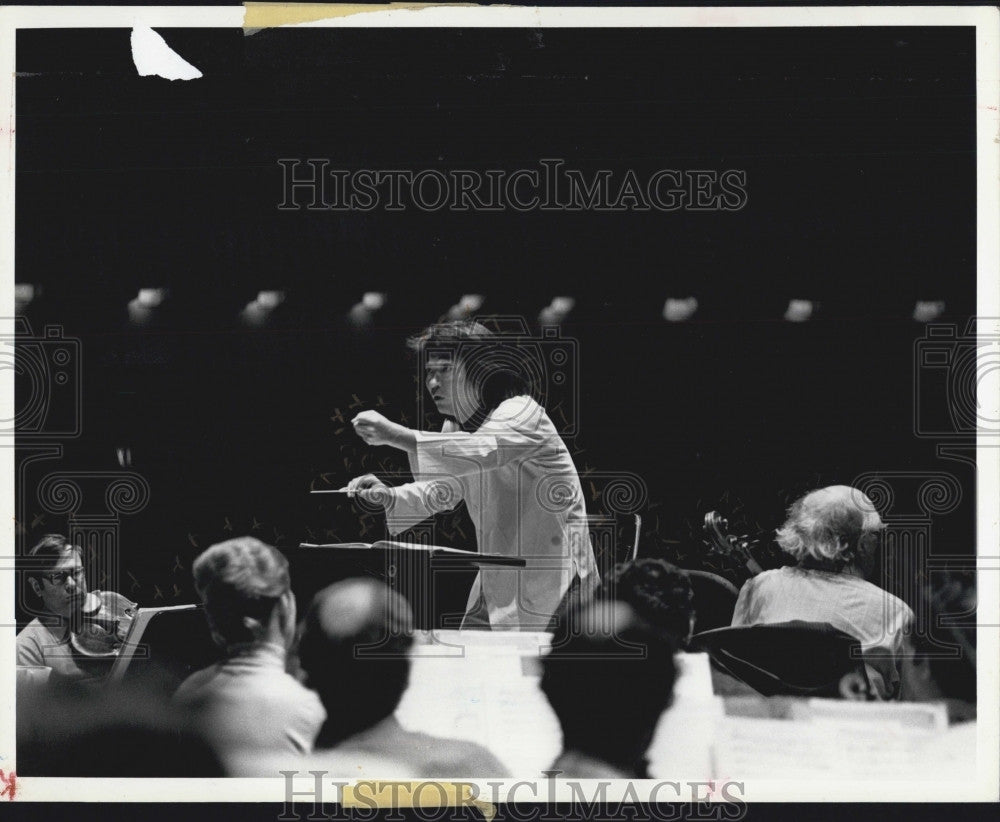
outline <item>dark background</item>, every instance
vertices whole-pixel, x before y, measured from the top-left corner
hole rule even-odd
[[[934,552],[970,554],[974,546],[973,469],[935,457],[935,442],[914,436],[915,345],[927,329],[909,317],[916,299],[945,300],[948,320],[963,326],[975,309],[975,53],[971,28],[904,28],[801,30],[309,30],[264,32],[159,30],[171,46],[206,75],[189,83],[137,77],[126,31],[18,31],[16,279],[44,289],[24,313],[37,334],[50,322],[81,341],[82,435],[65,441],[61,459],[39,463],[25,475],[23,541],[66,526],[65,516],[39,520],[35,485],[49,470],[116,470],[115,448],[127,446],[153,493],[147,509],[121,521],[123,591],[144,602],[190,600],[189,560],[218,538],[248,532],[276,544],[377,538],[349,507],[306,495],[311,482],[339,484],[373,466],[332,416],[374,406],[381,394],[385,413],[415,415],[415,364],[405,354],[404,337],[442,315],[464,292],[486,295],[483,311],[534,318],[551,297],[567,293],[578,301],[561,334],[578,342],[580,435],[570,444],[581,472],[635,472],[649,485],[647,551],[687,559],[685,541],[706,510],[719,506],[762,530],[778,526],[784,506],[804,491],[874,471],[953,471],[968,492],[956,512],[934,521]],[[313,213],[278,210],[283,184],[278,158],[312,158],[343,168],[536,168],[540,158],[557,156],[576,169],[636,169],[641,180],[660,168],[746,169],[748,204],[736,213]],[[238,312],[263,288],[285,288],[289,297],[267,329],[242,328]],[[125,306],[144,286],[168,286],[172,296],[149,327],[130,327]],[[345,322],[347,309],[369,290],[385,290],[390,302],[364,333]],[[690,294],[701,303],[691,323],[667,324],[660,314],[665,297]],[[819,300],[817,316],[800,326],[781,320],[789,297]],[[443,542],[471,548],[472,533],[459,517],[448,521]],[[591,510],[603,504],[584,476]]]

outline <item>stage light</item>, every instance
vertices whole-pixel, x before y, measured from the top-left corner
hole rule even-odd
[[[800,299],[790,299],[788,306],[784,314],[784,319],[790,322],[794,322],[798,323],[807,321],[812,317],[815,307],[813,301]]]
[[[460,320],[467,319],[482,307],[485,298],[479,294],[467,294],[462,296],[458,302],[450,307],[447,313],[448,320]]]
[[[274,309],[284,302],[286,296],[284,291],[279,291],[270,290],[266,291],[259,291],[256,302],[260,307],[269,311]]]
[[[484,296],[479,294],[467,294],[462,296],[458,304],[461,309],[467,313],[472,313],[480,310],[485,300]]]
[[[386,300],[386,294],[379,292],[367,292],[362,296],[361,304],[367,311],[374,312],[379,310],[384,307]]]
[[[256,299],[247,304],[241,312],[241,319],[244,325],[255,327],[259,327],[265,323],[271,311],[263,307]]]
[[[670,322],[682,322],[690,319],[697,311],[699,304],[697,298],[690,296],[685,298],[668,298],[665,302],[663,310],[663,317]]]
[[[156,309],[160,307],[167,298],[169,291],[165,288],[139,288],[137,296],[128,303],[128,311],[130,322],[134,325],[140,326],[149,322],[155,314]]]
[[[355,304],[350,310],[348,316],[354,326],[358,327],[368,325],[372,322],[374,314],[383,308],[387,300],[387,295],[382,292],[367,292],[363,294],[361,301]]]
[[[915,321],[920,322],[931,322],[935,320],[943,314],[945,310],[945,301],[917,301],[912,316]]]
[[[575,306],[575,298],[564,296],[559,296],[552,299],[550,306],[551,309],[558,314],[567,315]]]
[[[163,288],[140,288],[136,299],[140,305],[146,308],[155,308],[161,306],[167,295],[167,290]]]
[[[575,299],[567,296],[557,296],[552,299],[549,305],[542,309],[539,316],[539,322],[543,325],[558,325],[563,322],[575,306]]]
[[[258,292],[256,299],[247,304],[241,312],[241,319],[244,324],[251,327],[259,327],[266,324],[273,310],[282,304],[286,297],[286,292],[277,290],[263,290]]]
[[[35,299],[36,293],[36,285],[28,283],[17,283],[14,287],[15,304],[19,311],[27,306]]]

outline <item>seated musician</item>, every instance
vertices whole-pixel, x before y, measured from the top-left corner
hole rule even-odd
[[[224,762],[249,750],[309,753],[326,715],[318,697],[286,672],[289,650],[293,645],[296,627],[296,610],[286,558],[273,548],[249,536],[215,544],[198,556],[193,564],[194,585],[202,601],[214,640],[226,652],[223,660],[188,677],[173,696],[175,705],[189,714],[194,730],[206,738]]]
[[[299,648],[299,659],[309,687],[317,691],[329,714],[316,743],[316,752],[304,770],[315,768],[330,770],[344,764],[367,765],[370,773],[381,776],[453,777],[464,773],[496,778],[508,775],[506,769],[487,749],[476,743],[410,731],[401,726],[394,713],[408,685],[410,672],[409,651],[413,642],[412,613],[405,599],[382,583],[369,578],[352,578],[329,586],[316,595],[305,618]]]
[[[674,641],[658,626],[652,626],[623,601],[597,600],[573,609],[567,619],[574,629],[566,637],[553,643],[552,649],[543,661],[541,687],[559,721],[563,736],[563,751],[548,769],[561,772],[562,778],[603,779],[648,778],[646,755],[661,715],[672,703],[675,678]]]
[[[694,594],[688,573],[662,559],[654,558],[643,558],[616,566],[612,572],[601,584],[595,593],[595,599],[614,600],[626,603],[653,628],[662,632],[680,649],[686,647],[695,623]]]
[[[912,652],[904,657],[903,698],[914,701],[945,702],[951,725],[973,724],[977,717],[977,649],[976,628],[978,600],[974,574],[950,571],[943,582],[924,590],[922,602],[932,634],[915,634]],[[973,730],[971,748],[975,750],[975,736]]]
[[[348,489],[385,508],[389,531],[394,535],[435,514],[450,510],[464,500],[474,526],[480,553],[526,558],[525,568],[482,568],[474,581],[462,628],[546,630],[563,597],[588,599],[599,580],[587,527],[584,498],[574,461],[545,409],[533,398],[529,367],[515,366],[526,354],[477,322],[461,321],[432,326],[409,343],[424,354],[425,387],[445,420],[441,433],[417,431],[391,421],[375,411],[363,411],[352,420],[357,434],[369,445],[387,445],[406,452],[415,481],[390,488],[370,473],[349,482]]]
[[[884,699],[900,697],[900,662],[907,646],[906,635],[913,621],[913,611],[901,600],[868,581],[875,568],[882,522],[873,504],[863,492],[847,486],[832,486],[808,493],[789,508],[787,521],[777,532],[777,543],[799,562],[796,566],[766,571],[749,580],[740,591],[733,618],[733,626],[780,623],[797,620],[828,624],[860,640],[870,683],[876,695]]]
[[[95,679],[106,675],[123,639],[136,605],[115,592],[93,591],[89,593],[80,547],[73,545],[63,534],[44,535],[29,552],[24,572],[30,604],[34,599],[38,606],[35,617],[16,636],[16,654],[18,667],[47,668],[54,679],[69,681]]]

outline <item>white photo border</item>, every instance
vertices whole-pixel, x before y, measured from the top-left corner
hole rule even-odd
[[[1000,338],[1000,122],[1000,11],[994,7],[837,7],[595,8],[482,6],[443,6],[418,10],[381,9],[293,25],[304,27],[488,27],[521,28],[574,27],[597,28],[674,27],[968,26],[976,29],[977,265],[978,317],[983,318],[979,333]],[[4,334],[13,335],[14,300],[15,152],[15,46],[17,29],[131,28],[141,24],[154,28],[243,28],[246,7],[10,7],[0,8],[0,59],[9,82],[0,83],[0,122],[7,161],[0,166],[0,310]],[[996,801],[1000,768],[1000,674],[1000,630],[985,630],[978,634],[978,770],[961,783],[868,782],[747,782],[742,797],[747,801]],[[168,802],[284,802],[286,780],[277,776],[273,779],[134,780],[18,778],[17,801]],[[1000,626],[1000,485],[1000,450],[980,435],[977,450],[978,474],[977,521],[980,625]],[[14,666],[0,666],[0,770],[15,769]],[[2,481],[0,512],[6,546],[15,546],[14,455],[12,444],[0,446]],[[14,625],[15,574],[0,574],[0,597],[7,627]],[[14,419],[13,371],[7,368],[0,377],[0,416]],[[14,629],[0,629],[0,659],[14,660]],[[991,420],[999,417],[1000,397],[979,395],[978,400]],[[607,791],[608,802],[624,798],[627,783],[615,782]],[[540,775],[536,797],[548,798],[548,786]],[[471,779],[479,786],[484,799],[493,793],[485,781]],[[654,780],[633,783],[640,796]],[[306,774],[301,790],[311,789],[312,777]],[[557,801],[570,798],[557,792]]]

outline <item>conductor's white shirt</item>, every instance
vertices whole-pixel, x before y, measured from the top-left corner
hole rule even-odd
[[[583,492],[573,460],[545,410],[531,397],[519,396],[501,402],[474,433],[461,432],[453,421],[446,421],[441,433],[416,432],[416,454],[409,459],[415,481],[393,488],[393,497],[387,509],[387,525],[393,536],[436,513],[453,509],[463,498],[476,530],[479,553],[525,558],[525,568],[483,567],[477,576],[468,601],[467,614],[477,608],[482,597],[492,629],[544,630],[576,575],[583,594],[591,592],[599,580],[589,536]]]

